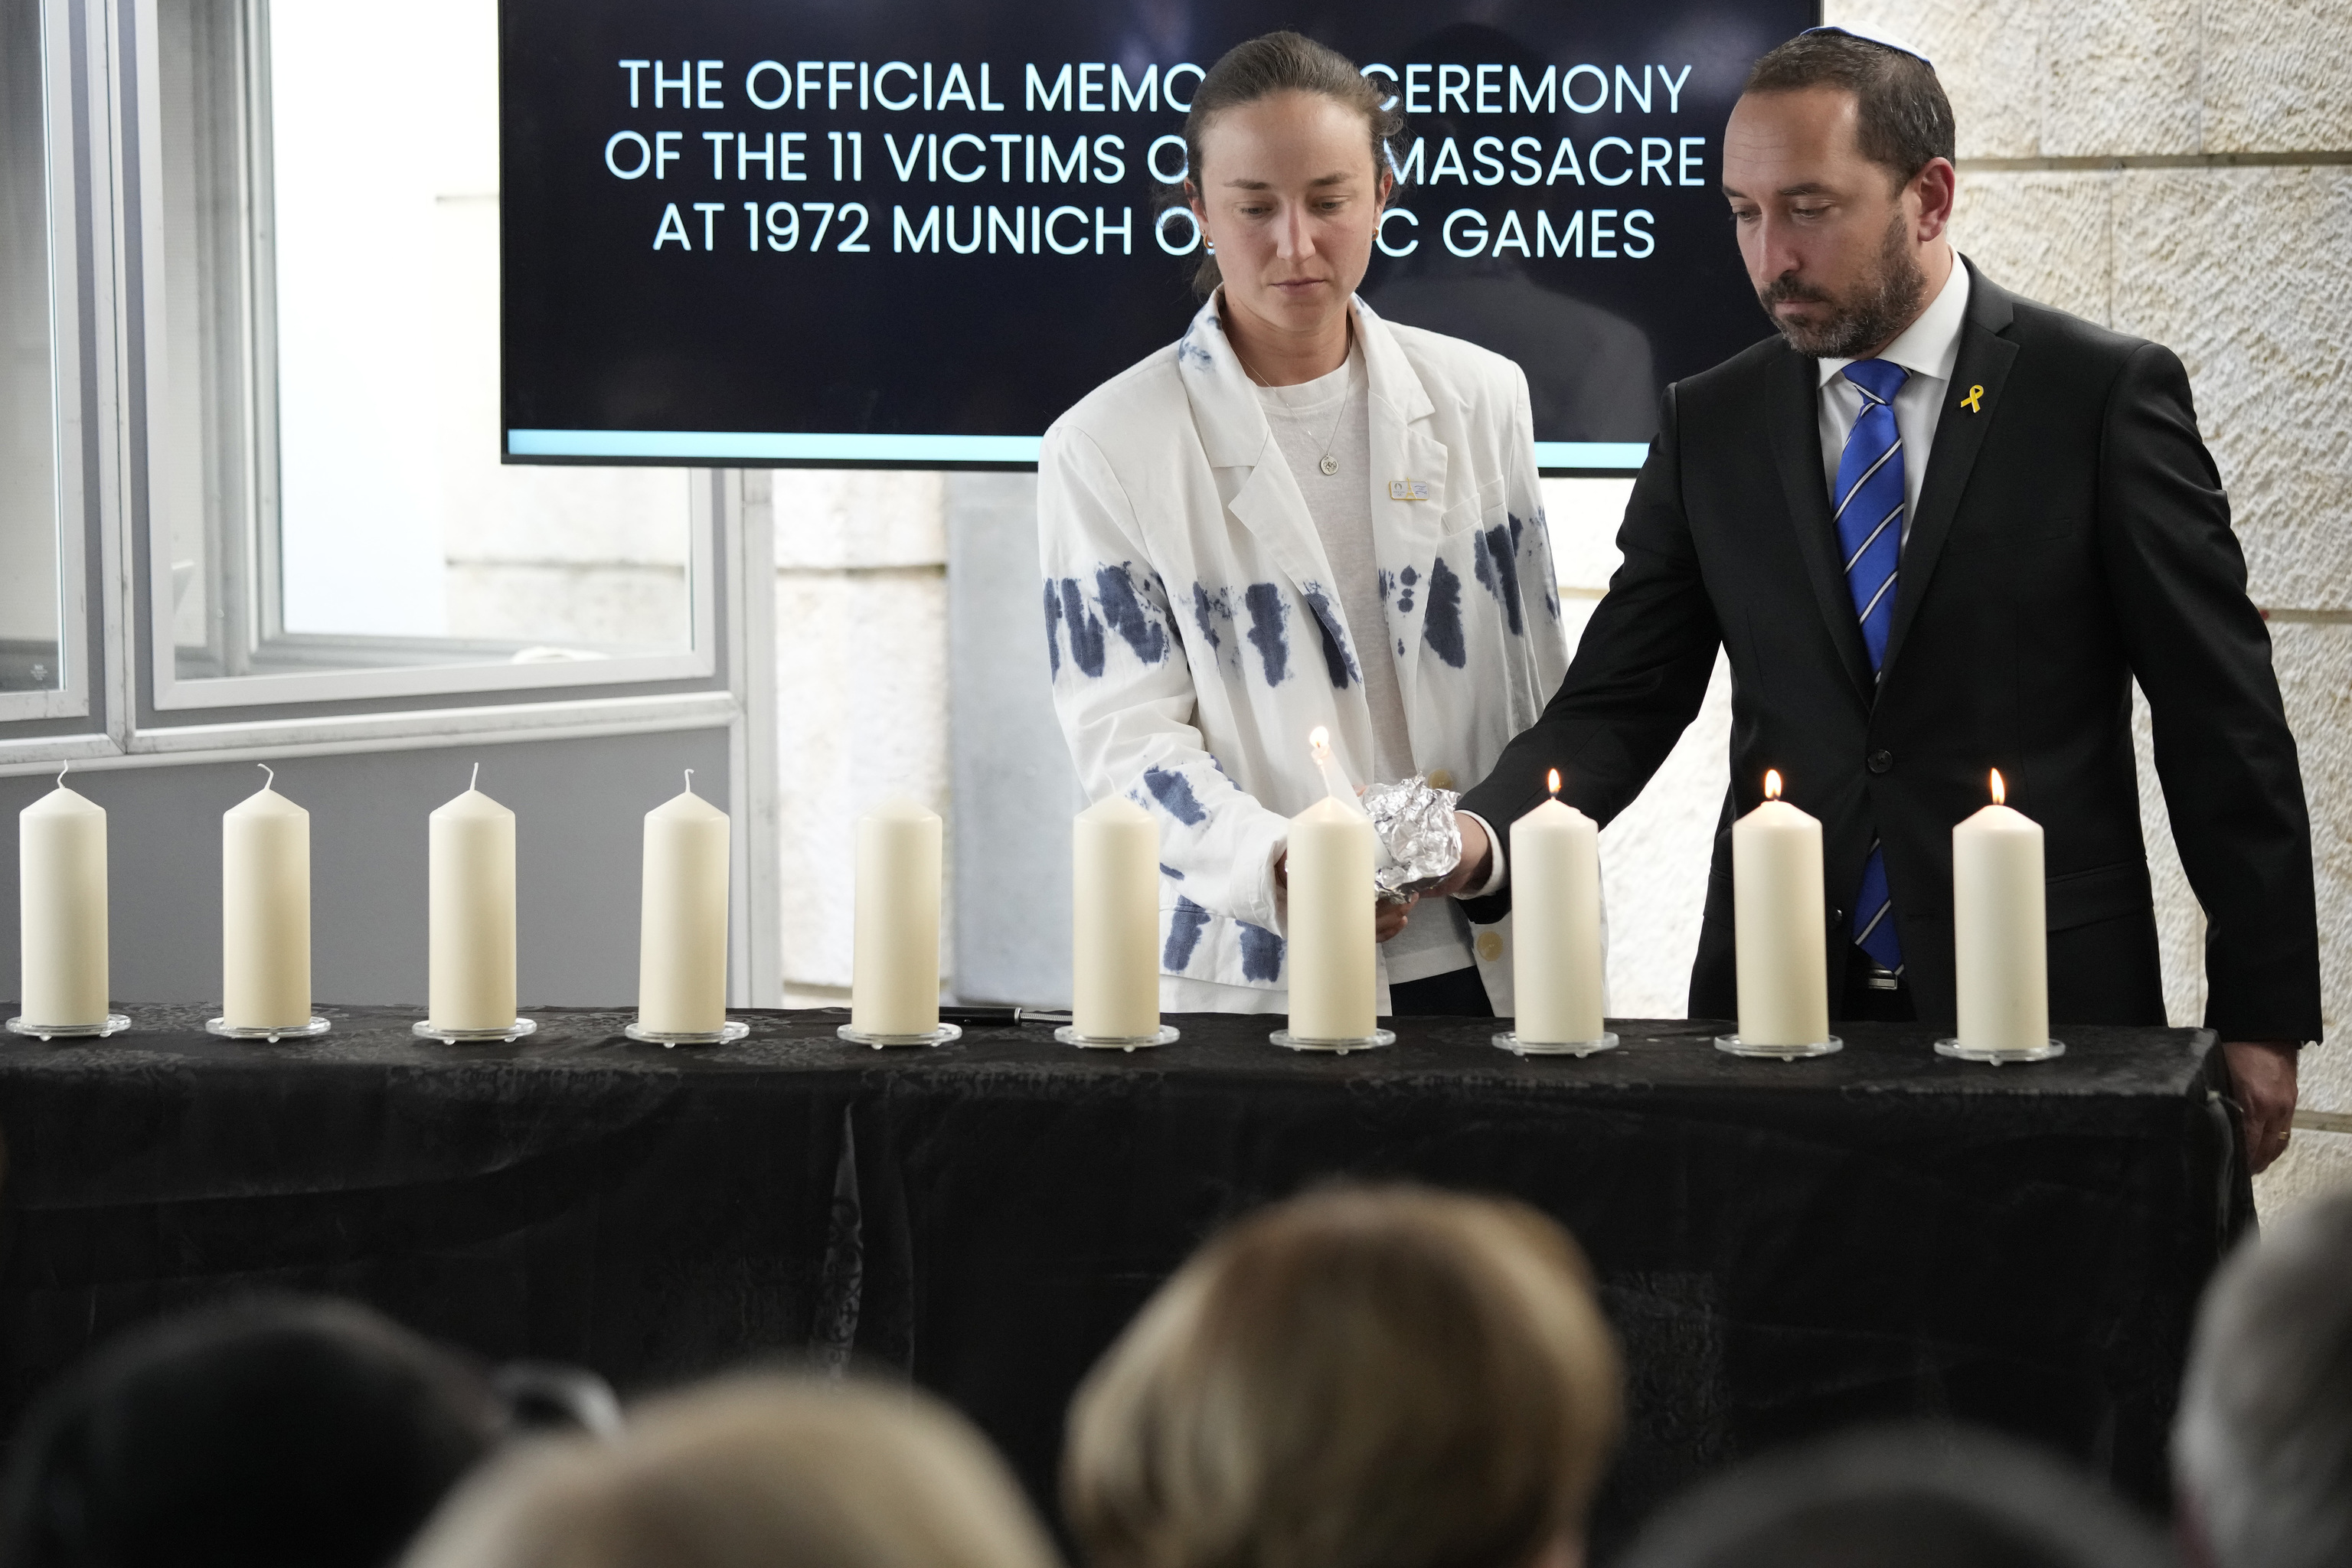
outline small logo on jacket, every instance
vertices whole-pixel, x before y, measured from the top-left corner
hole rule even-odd
[[[1388,489],[1390,499],[1398,501],[1421,501],[1430,499],[1431,489],[1428,481],[1407,479],[1390,481]]]

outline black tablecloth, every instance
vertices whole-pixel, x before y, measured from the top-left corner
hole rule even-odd
[[[1039,1027],[971,1030],[957,1046],[880,1054],[835,1041],[836,1016],[761,1012],[740,1044],[667,1050],[622,1039],[623,1014],[540,1011],[541,1033],[513,1046],[451,1047],[408,1037],[409,1012],[330,1009],[331,1035],[271,1046],[206,1037],[199,1010],[142,1009],[133,1032],[99,1043],[0,1043],[0,1418],[12,1419],[47,1380],[122,1325],[229,1291],[272,1288],[343,1292],[488,1356],[572,1359],[636,1391],[760,1354],[899,1366],[971,1413],[1045,1499],[1072,1386],[1153,1288],[1222,1220],[1337,1173],[1517,1194],[1563,1220],[1591,1255],[1632,1373],[1629,1443],[1597,1522],[1602,1549],[1661,1496],[1723,1460],[1861,1417],[1933,1413],[1982,1420],[2079,1454],[2151,1504],[2163,1500],[2165,1437],[2199,1289],[2252,1210],[2210,1034],[2076,1027],[2060,1061],[1994,1068],[1937,1058],[1921,1028],[1851,1025],[1843,1055],[1799,1063],[1738,1061],[1713,1050],[1707,1024],[1619,1024],[1625,1048],[1589,1058],[1518,1058],[1490,1047],[1491,1023],[1402,1020],[1395,1048],[1339,1058],[1295,1056],[1267,1044],[1268,1019],[1184,1016],[1181,1044],[1132,1055],[1073,1050]]]

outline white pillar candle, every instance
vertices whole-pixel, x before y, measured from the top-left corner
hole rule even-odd
[[[1373,1034],[1376,1026],[1375,832],[1368,816],[1354,799],[1340,797],[1325,731],[1318,727],[1309,740],[1327,783],[1327,795],[1291,819],[1286,846],[1286,953],[1290,1035],[1317,1040],[1360,1038]]]
[[[1508,860],[1513,883],[1515,1034],[1524,1043],[1558,1044],[1596,1041],[1604,1034],[1601,1009],[1603,964],[1597,826],[1585,815],[1556,799],[1560,776],[1555,769],[1549,777],[1553,796],[1511,825]]]
[[[867,1035],[925,1035],[939,1025],[939,942],[942,830],[940,819],[918,803],[902,797],[886,803],[857,821],[854,933],[852,1028]]]
[[[1780,797],[1780,780],[1777,772],[1768,772],[1763,804],[1733,825],[1737,963],[1740,1039],[1746,1046],[1805,1045],[1824,1041],[1829,1035],[1821,823]]]
[[[109,1016],[107,817],[104,810],[64,785],[60,784],[20,812],[20,938],[22,1015],[26,1024],[77,1027],[103,1026]]]
[[[436,1026],[459,1030],[504,1029],[516,1019],[516,825],[513,812],[470,785],[468,790],[433,812],[429,819],[429,1022]]]
[[[1154,1036],[1159,1028],[1158,826],[1150,814],[1128,798],[1112,795],[1076,816],[1073,827],[1074,902],[1074,1029],[1089,1039],[1138,1039]]]
[[[310,819],[308,812],[274,790],[274,773],[262,789],[226,812],[222,820],[224,1018],[231,1028],[303,1027],[311,1017]]]
[[[1990,775],[1993,802],[1953,828],[1953,879],[1958,1041],[1965,1050],[2038,1051],[2049,1044],[2043,832],[2040,826],[2005,805],[2002,776],[1996,771]]]
[[[638,1027],[657,1034],[717,1034],[724,1026],[727,958],[730,818],[691,791],[691,770],[687,771],[685,790],[645,815],[643,842]]]

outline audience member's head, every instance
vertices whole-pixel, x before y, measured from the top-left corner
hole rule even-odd
[[[1002,1462],[962,1418],[930,1398],[910,1391],[777,1376],[742,1376],[710,1384],[635,1410],[619,1441],[551,1440],[516,1448],[460,1490],[416,1543],[405,1568],[1052,1568],[1054,1552]]]
[[[2159,1533],[2059,1458],[1991,1434],[1944,1426],[1865,1429],[1763,1458],[1696,1489],[1654,1519],[1624,1562],[1625,1568],[2150,1568],[2171,1562]]]
[[[139,1568],[145,1564],[370,1568],[394,1560],[456,1480],[488,1449],[500,1417],[489,1388],[463,1363],[365,1308],[340,1301],[266,1299],[193,1313],[140,1329],[106,1348],[51,1390],[20,1428],[0,1490],[0,1561],[15,1568]]]
[[[2218,1568],[2307,1568],[2352,1563],[2352,1194],[2341,1194],[2294,1210],[2238,1249],[2212,1282],[2201,1308],[2173,1444],[2186,1535]]]
[[[1579,1561],[1587,1511],[1618,1432],[1622,1399],[1618,1359],[1579,1249],[1559,1226],[1525,1205],[1405,1188],[1328,1189],[1261,1211],[1210,1243],[1161,1289],[1082,1385],[1073,1407],[1062,1482],[1070,1526],[1097,1568],[1528,1568]]]

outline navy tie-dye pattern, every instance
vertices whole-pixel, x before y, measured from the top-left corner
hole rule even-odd
[[[1060,625],[1062,609],[1058,585],[1049,579],[1044,585],[1044,602],[1049,652],[1050,675],[1057,679],[1062,663],[1060,647]]]
[[[1348,647],[1339,611],[1331,603],[1318,584],[1309,583],[1302,586],[1302,595],[1318,622],[1323,653],[1331,682],[1336,689],[1345,689],[1352,680],[1360,680],[1360,671]]]
[[[1398,606],[1401,612],[1411,613],[1414,605],[1413,585],[1419,581],[1419,574],[1415,568],[1409,565],[1402,570],[1399,580],[1402,587]]]
[[[1162,876],[1174,880],[1184,880],[1184,874],[1181,871],[1163,863],[1159,866],[1160,871]]]
[[[1197,826],[1206,821],[1208,813],[1200,804],[1183,775],[1171,770],[1150,768],[1144,773],[1143,783],[1153,797],[1167,813],[1178,822],[1186,826]]]
[[[1284,940],[1275,932],[1244,921],[1237,921],[1244,976],[1249,981],[1271,983],[1280,976],[1285,947]]]
[[[1206,910],[1180,896],[1171,917],[1171,927],[1162,953],[1162,966],[1165,971],[1181,973],[1188,967],[1212,917]]]
[[[1383,567],[1378,571],[1377,582],[1381,603],[1385,605],[1392,596],[1395,587],[1396,580],[1393,574]]]
[[[1164,662],[1168,654],[1168,636],[1156,613],[1139,599],[1128,567],[1103,565],[1096,573],[1097,595],[1106,622],[1128,645],[1142,663],[1151,666]]]
[[[1071,660],[1087,676],[1099,679],[1105,672],[1106,638],[1103,626],[1087,607],[1083,590],[1076,578],[1062,578],[1060,584],[1063,618],[1067,631]]]
[[[1289,610],[1277,585],[1270,582],[1250,584],[1244,595],[1251,623],[1246,638],[1260,655],[1267,685],[1277,686],[1287,677],[1287,643],[1284,626]]]
[[[1202,584],[1196,582],[1192,586],[1193,605],[1196,623],[1213,652],[1222,647],[1222,640],[1214,623],[1214,617],[1222,613],[1230,619],[1230,611],[1224,608],[1223,591],[1213,599]]]
[[[1463,668],[1467,662],[1461,608],[1462,582],[1440,557],[1433,562],[1427,588],[1428,603],[1423,627],[1423,639],[1451,668]]]
[[[1505,610],[1509,631],[1515,636],[1524,635],[1524,623],[1516,558],[1516,538],[1520,525],[1515,517],[1511,521],[1509,538],[1507,542],[1506,530],[1499,525],[1486,531],[1486,541],[1496,582],[1490,586]]]

